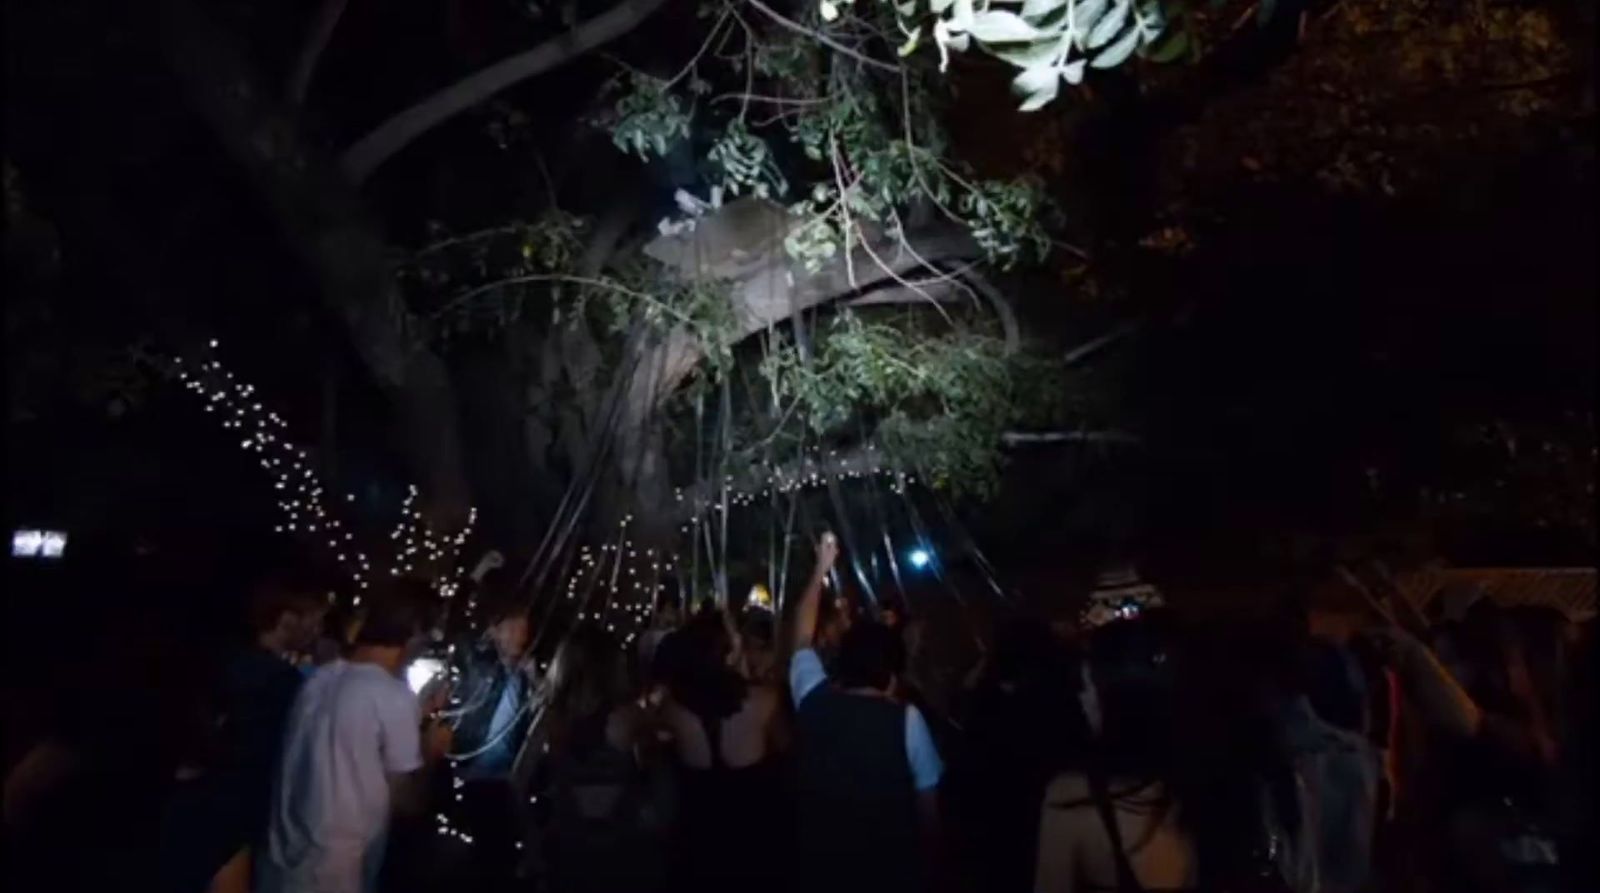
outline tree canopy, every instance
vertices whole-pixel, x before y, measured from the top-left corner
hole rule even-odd
[[[208,194],[246,185],[262,219],[218,237],[222,251],[276,251],[293,260],[272,284],[237,282],[253,296],[230,312],[244,326],[278,327],[280,340],[315,331],[318,351],[339,357],[313,370],[261,354],[310,409],[296,414],[327,475],[362,478],[344,453],[393,453],[392,494],[420,487],[424,514],[440,530],[460,529],[471,505],[496,539],[548,562],[630,517],[648,549],[692,537],[694,554],[760,550],[767,522],[729,533],[728,506],[761,504],[786,545],[795,525],[820,515],[883,519],[912,479],[938,512],[999,494],[1003,468],[1027,444],[1075,444],[1087,461],[1103,461],[1162,432],[1161,407],[1114,363],[1100,361],[1146,334],[1165,336],[1199,304],[1226,304],[1191,285],[1229,240],[1253,238],[1236,210],[1267,185],[1359,202],[1402,202],[1445,190],[1479,147],[1572,144],[1571,130],[1593,117],[1581,23],[1548,4],[1480,9],[1426,0],[1374,4],[1028,0],[623,0],[590,9],[576,3],[454,4],[388,12],[327,0],[297,8],[166,0],[154,16],[102,10],[87,0],[34,10],[7,51],[47,72],[42,55],[79,55],[99,80],[40,74],[12,106],[41,119],[63,99],[145,108],[180,136],[157,136],[159,126],[99,114],[100,143],[122,147],[96,181],[119,186],[173,144],[221,148],[226,160],[162,176],[190,183],[188,197],[85,197],[52,169],[50,138],[7,149],[8,217],[53,221],[83,243],[92,221],[142,217],[176,245],[196,244]],[[136,344],[202,345],[229,312],[164,295],[229,281],[206,264],[120,247],[114,224],[89,238],[137,286]],[[136,358],[101,376],[128,393],[157,367]],[[857,551],[893,560],[893,548],[857,536]],[[383,413],[352,409],[375,390]]]

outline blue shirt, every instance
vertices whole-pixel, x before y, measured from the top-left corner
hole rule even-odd
[[[490,720],[484,742],[489,749],[462,764],[460,775],[465,779],[502,777],[510,771],[522,742],[512,731],[512,727],[518,720],[523,705],[524,677],[520,670],[511,669]]]
[[[943,766],[925,719],[913,705],[906,708],[905,734],[905,746],[915,789],[919,791],[933,790],[942,778]],[[791,659],[788,678],[796,707],[828,680],[820,658],[814,649],[807,648],[796,652]]]

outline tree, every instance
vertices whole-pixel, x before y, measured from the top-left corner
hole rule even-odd
[[[425,133],[528,78],[574,63],[639,26],[661,0],[628,0],[415,102],[351,145],[340,164],[346,183],[295,134],[295,123],[264,89],[228,90],[254,80],[183,3],[168,4],[169,56],[236,157],[253,171],[371,369],[396,402],[417,473],[443,522],[461,516],[467,489],[448,374],[502,350],[537,361],[538,379],[520,388],[553,397],[558,410],[520,433],[540,474],[554,470],[536,447],[541,440],[563,447],[568,498],[555,508],[555,527],[570,526],[598,491],[602,525],[633,511],[657,543],[669,535],[673,482],[702,491],[711,466],[685,456],[715,455],[717,477],[731,464],[775,465],[803,450],[880,448],[892,464],[960,494],[993,486],[1003,434],[1049,386],[1040,360],[1021,349],[1014,312],[975,265],[1007,269],[1043,258],[1052,244],[1046,202],[1036,180],[981,178],[957,159],[940,124],[950,52],[976,48],[1022,70],[1012,81],[1026,109],[1040,109],[1090,67],[1111,69],[1138,54],[1176,56],[1160,39],[1165,14],[1133,2],[1031,2],[1011,10],[962,2],[833,4],[783,11],[761,2],[704,4],[683,34],[695,49],[684,58],[665,41],[635,41],[605,84],[597,115],[615,147],[653,165],[672,167],[676,211],[657,222],[660,236],[637,255],[640,220],[624,211],[598,227],[561,207],[554,183],[539,216],[467,233],[442,232],[396,271],[382,235],[349,188]],[[296,104],[341,8],[332,2],[321,9],[290,81]],[[496,128],[502,143],[536,143],[528,133],[541,108],[502,103]],[[608,195],[589,207],[637,208],[639,203]],[[734,375],[749,412],[735,411]],[[1060,421],[1061,406],[1046,403],[1045,420]],[[919,363],[898,358],[908,343]],[[924,32],[936,46],[918,53]]]
[[[1029,320],[1062,291],[1133,292],[1199,236],[1201,190],[1227,196],[1221,175],[1190,178],[1173,158],[1199,130],[1203,150],[1225,143],[1222,131],[1323,134],[1292,113],[1320,89],[1307,69],[1330,60],[1318,40],[1362,14],[1312,3],[1141,4],[1119,0],[912,3],[622,0],[586,17],[503,18],[502,60],[463,72],[439,62],[436,91],[385,98],[389,70],[364,71],[371,88],[312,78],[368,26],[336,0],[284,31],[309,35],[293,48],[250,52],[228,6],[211,23],[181,0],[170,0],[161,15],[164,54],[221,142],[250,177],[398,419],[396,428],[439,527],[456,525],[468,503],[490,501],[489,523],[545,561],[582,536],[606,537],[631,514],[657,549],[696,517],[716,518],[718,554],[729,550],[725,506],[761,498],[785,527],[819,514],[864,518],[882,510],[849,477],[871,471],[933,485],[940,500],[993,493],[1007,442],[1088,443],[1107,448],[1133,441],[1075,374],[1088,356],[1154,327],[1119,319],[1056,345]],[[441,53],[425,36],[397,36],[396,55],[427,71]],[[988,105],[1002,110],[985,145],[949,125]],[[782,483],[820,475],[831,483],[815,507],[791,498]],[[1343,66],[1338,83],[1373,93],[1389,82]],[[359,122],[338,117],[379,121],[338,153],[321,150]],[[1419,35],[1411,3],[1395,2],[1381,12]],[[1093,264],[1065,242],[1062,216],[1093,249]],[[1019,95],[1024,115],[986,90],[991,81]],[[984,163],[1017,147],[1023,162]],[[1264,114],[1240,113],[1266,93]],[[1056,281],[1026,271],[1043,260]],[[691,525],[701,551],[708,526]]]
[[[675,206],[643,253],[596,264],[574,233],[563,250],[560,217],[444,238],[420,251],[415,298],[455,332],[469,330],[485,308],[541,306],[568,332],[545,343],[566,348],[569,361],[592,365],[592,331],[608,328],[628,345],[612,358],[612,383],[577,398],[590,427],[603,415],[615,444],[613,503],[642,516],[659,540],[670,522],[669,477],[689,486],[708,469],[672,476],[687,463],[663,454],[673,424],[715,444],[717,464],[773,464],[807,444],[860,449],[881,439],[885,454],[958,491],[992,484],[1003,429],[1022,418],[1020,338],[1010,306],[973,266],[980,261],[1006,268],[1042,255],[1050,245],[1038,192],[1029,181],[976,179],[949,155],[937,119],[937,77],[931,57],[887,63],[870,55],[889,19],[835,15],[832,22],[797,22],[764,7],[708,7],[696,52],[659,79],[644,72],[663,63],[648,57],[615,78],[603,121],[616,147],[647,161],[698,153],[697,174],[676,191]],[[850,305],[811,344],[812,312]],[[692,380],[695,426],[671,399]],[[897,356],[908,337],[926,346],[923,367]],[[570,370],[569,381],[591,384],[606,380],[585,369]],[[896,304],[913,310],[873,319]],[[705,429],[706,418],[719,419],[721,434]],[[754,411],[735,410],[733,392]]]

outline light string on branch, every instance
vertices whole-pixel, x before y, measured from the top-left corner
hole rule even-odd
[[[653,548],[640,549],[627,533],[633,517],[629,514],[619,523],[615,540],[601,544],[598,551],[586,545],[580,547],[576,566],[567,579],[563,596],[565,601],[576,603],[578,622],[595,622],[617,637],[622,648],[631,645],[648,624],[657,598],[663,589],[662,579],[677,570],[678,556],[662,554]]]
[[[828,485],[832,482],[881,478],[889,480],[891,492],[902,494],[906,486],[915,484],[917,478],[885,461],[884,454],[875,445],[869,444],[861,450],[841,455],[836,449],[784,465],[762,464],[752,473],[738,476],[724,475],[721,480],[703,482],[688,489],[675,488],[674,497],[681,513],[694,517],[721,510],[725,494],[728,507],[746,507],[777,494],[792,494]]]
[[[279,519],[273,530],[316,543],[333,557],[354,583],[353,605],[359,607],[375,576],[373,562],[351,528],[328,501],[328,494],[307,450],[292,441],[285,419],[259,402],[255,386],[242,381],[217,358],[218,340],[211,339],[206,353],[198,359],[174,358],[173,366],[180,384],[200,399],[205,413],[219,415],[222,429],[238,436],[240,449],[252,455],[258,466],[270,476]],[[476,522],[476,508],[470,510],[465,527],[453,535],[437,534],[416,507],[417,489],[411,486],[401,509],[401,516],[390,538],[394,544],[390,576],[412,575],[425,562],[439,595],[448,600],[460,591],[463,571],[457,559]],[[354,502],[354,494],[345,494],[344,502]]]

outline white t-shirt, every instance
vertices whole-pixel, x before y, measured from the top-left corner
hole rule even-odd
[[[419,704],[405,683],[376,664],[338,660],[319,669],[302,687],[290,711],[271,808],[266,849],[261,860],[258,890],[267,893],[355,893],[375,890],[390,810],[390,776],[421,768]]]
[[[906,707],[905,746],[915,789],[919,791],[930,791],[939,784],[943,771],[943,766],[925,719],[914,705]],[[821,687],[828,679],[820,657],[815,650],[807,648],[796,651],[791,660],[789,675],[792,695],[797,708],[809,694]]]

